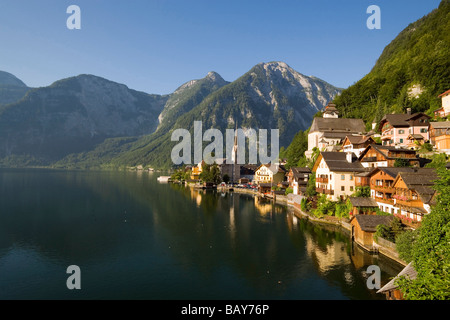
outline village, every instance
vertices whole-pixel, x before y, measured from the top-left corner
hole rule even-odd
[[[286,158],[276,163],[258,165],[238,165],[225,159],[216,159],[217,181],[204,182],[201,174],[212,168],[203,161],[195,166],[188,166],[183,169],[186,184],[202,189],[217,188],[222,191],[243,192],[289,205],[300,215],[317,222],[338,224],[349,232],[353,241],[367,251],[383,254],[405,266],[402,274],[416,275],[413,267],[402,260],[396,251],[395,238],[385,239],[380,231],[392,228],[394,218],[400,223],[402,230],[417,229],[425,215],[429,215],[436,200],[436,191],[432,188],[438,177],[433,159],[440,159],[445,169],[450,169],[447,157],[450,152],[450,122],[447,118],[450,114],[450,89],[439,96],[442,101],[442,107],[434,112],[434,118],[422,113],[412,113],[409,108],[405,114],[386,114],[379,123],[373,123],[371,131],[367,132],[363,120],[341,118],[335,105],[330,102],[323,111],[321,117],[315,117],[308,133],[308,149],[304,154],[310,166],[286,168]],[[402,295],[392,281],[378,291],[390,299],[401,299]],[[235,142],[232,158],[236,158],[238,149]]]

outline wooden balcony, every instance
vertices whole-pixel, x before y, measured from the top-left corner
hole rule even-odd
[[[396,199],[396,204],[407,207],[423,207],[423,204],[421,200],[411,199],[413,198],[408,198],[406,199]]]
[[[373,185],[372,183],[371,188],[371,189],[376,191],[379,192],[386,194],[386,193],[393,194],[395,193],[395,188],[394,188],[391,186],[387,186],[381,185],[383,186]]]
[[[329,181],[329,179],[327,178],[320,177],[316,177],[316,182],[321,183],[326,183],[326,185]]]
[[[380,202],[385,204],[394,205],[394,199],[389,199],[377,197],[376,197],[373,199],[377,202]]]
[[[327,189],[321,188],[316,188],[316,192],[323,194],[332,195],[334,195],[334,190]]]

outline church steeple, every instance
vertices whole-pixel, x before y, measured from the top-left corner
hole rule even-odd
[[[240,178],[240,164],[238,164],[238,129],[237,120],[235,120],[235,130],[234,143],[231,156],[232,157],[231,162],[232,160],[232,174],[231,181],[233,182],[237,182]]]
[[[237,158],[238,144],[237,127],[237,121],[235,121],[235,130],[234,143],[232,153],[232,160],[233,164],[237,164]]]
[[[338,118],[339,116],[339,112],[336,108],[336,105],[334,104],[330,101],[328,105],[325,108],[325,110],[323,114],[323,118]]]

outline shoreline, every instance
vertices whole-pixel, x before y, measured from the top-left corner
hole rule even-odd
[[[303,211],[293,203],[288,200],[287,196],[277,195],[274,200],[272,196],[266,198],[271,200],[278,204],[288,207],[293,209],[293,213],[299,218],[305,218],[314,223],[330,225],[338,227],[344,231],[345,233],[349,233],[351,238],[352,226],[350,223],[340,220],[336,221],[333,219],[321,219],[314,217]],[[379,244],[376,251],[372,250],[368,248],[356,241],[352,239],[352,242],[356,244],[361,248],[371,254],[375,255],[380,254],[396,263],[405,266],[409,264],[399,258],[397,252],[391,249],[386,247]],[[258,192],[250,190],[235,188],[233,192],[244,194],[248,194],[256,196],[259,196]]]

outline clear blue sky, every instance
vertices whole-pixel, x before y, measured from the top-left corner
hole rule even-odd
[[[32,87],[46,86],[60,79],[85,73],[92,74],[125,84],[133,89],[160,94],[170,93],[186,81],[203,77],[210,71],[217,71],[225,80],[234,81],[259,62],[283,61],[302,74],[316,76],[336,86],[345,88],[357,81],[370,71],[385,46],[391,42],[402,29],[439,6],[440,0],[237,0],[218,1],[212,0],[69,0],[0,0],[0,70],[10,72]],[[74,4],[81,8],[81,30],[70,30],[66,28],[67,7]],[[365,24],[370,15],[365,12],[369,5],[378,5],[381,9],[381,30],[369,30]]]

